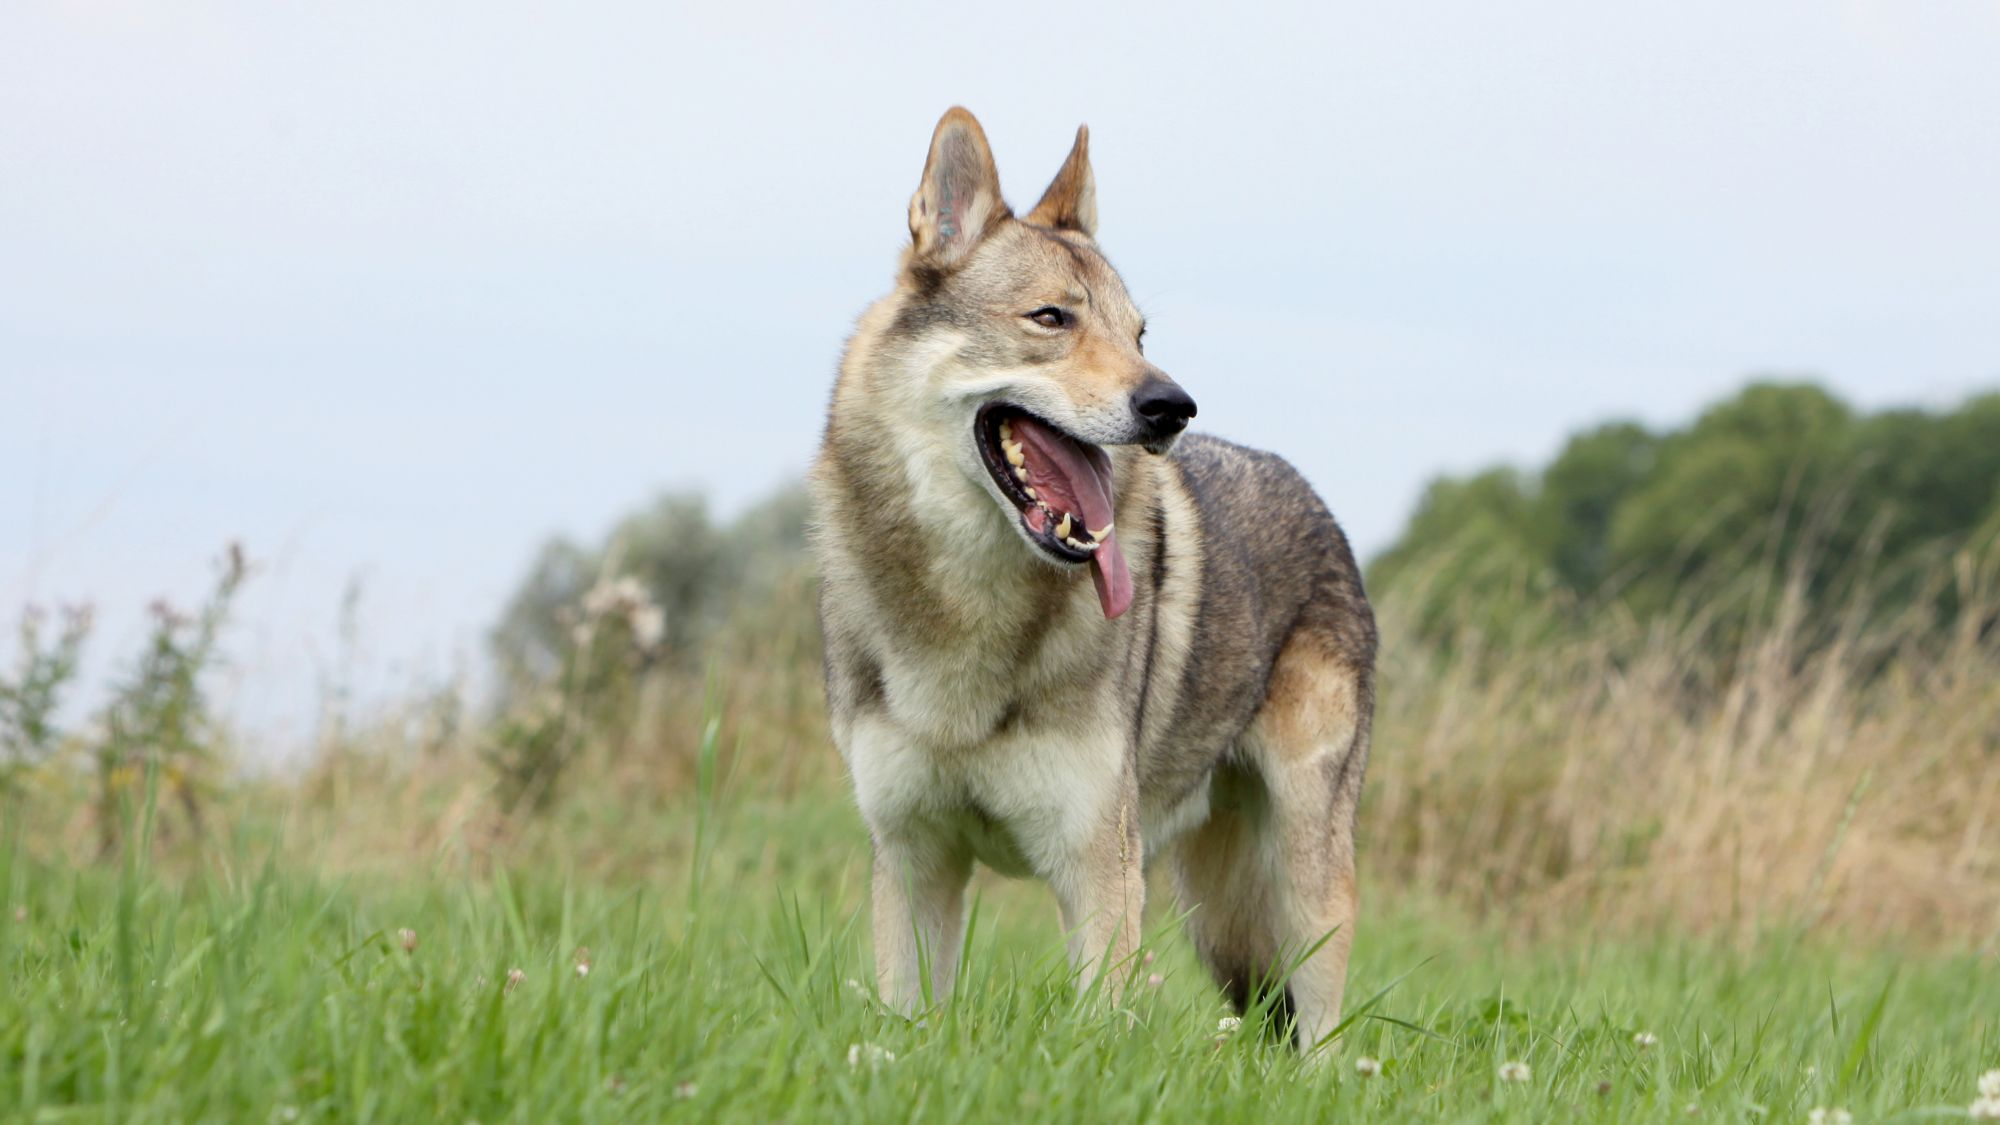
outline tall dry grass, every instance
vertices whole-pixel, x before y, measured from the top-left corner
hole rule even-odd
[[[1867,940],[1923,939],[1973,943],[1991,952],[2000,936],[2000,655],[1993,570],[1961,556],[1951,572],[1959,612],[1951,625],[1914,610],[1883,618],[1854,603],[1834,621],[1814,620],[1797,576],[1773,587],[1765,622],[1725,647],[1697,598],[1688,612],[1644,626],[1613,610],[1519,648],[1482,647],[1475,638],[1449,651],[1396,641],[1407,633],[1398,601],[1385,604],[1380,732],[1364,812],[1363,846],[1377,886],[1436,892],[1512,918],[1526,931],[1583,924],[1620,929],[1664,925],[1745,939],[1776,927],[1804,927]]]

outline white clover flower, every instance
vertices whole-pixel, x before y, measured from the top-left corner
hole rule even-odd
[[[506,975],[505,992],[510,993],[516,989],[526,978],[524,971],[518,968],[511,968]]]
[[[1977,1087],[1980,1094],[1983,1098],[2000,1099],[2000,1069],[1993,1069],[1982,1074],[1978,1080]]]
[[[1241,1017],[1233,1016],[1226,1016],[1219,1019],[1217,1026],[1218,1031],[1225,1034],[1233,1033],[1241,1028],[1242,1022]]]
[[[894,1063],[897,1057],[894,1053],[874,1044],[851,1044],[847,1053],[847,1062],[850,1068],[859,1068],[864,1062],[872,1069],[879,1066]]]
[[[1148,976],[1146,980],[1146,985],[1150,988],[1158,989],[1164,984],[1164,977],[1160,974],[1155,973]]]
[[[1381,1062],[1373,1057],[1362,1056],[1356,1059],[1355,1068],[1358,1075],[1365,1078],[1376,1076],[1380,1074],[1382,1067]]]
[[[1968,1118],[1977,1121],[2000,1121],[2000,1096],[1983,1095],[1968,1106]]]
[[[1532,1075],[1530,1067],[1524,1062],[1516,1060],[1512,1060],[1501,1063],[1496,1074],[1501,1082],[1520,1083],[1529,1081]]]
[[[1852,1125],[1853,1118],[1850,1112],[1841,1107],[1814,1107],[1807,1115],[1808,1125]]]
[[[579,946],[573,956],[576,976],[580,978],[585,977],[591,972],[592,962],[588,948]]]
[[[1649,1049],[1658,1044],[1658,1037],[1649,1031],[1639,1031],[1632,1036],[1632,1042],[1637,1049],[1644,1050]]]

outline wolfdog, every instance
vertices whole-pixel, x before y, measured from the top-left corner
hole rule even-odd
[[[1300,1049],[1311,1053],[1337,1027],[1356,910],[1354,819],[1369,750],[1376,630],[1346,537],[1305,480],[1281,458],[1182,430],[1197,413],[1194,399],[1143,355],[1144,320],[1095,240],[1097,209],[1085,127],[1037,206],[1019,218],[1005,204],[984,130],[968,111],[954,107],[939,121],[907,219],[911,235],[892,292],[867,309],[845,351],[812,479],[829,720],[872,840],[872,917],[878,987],[886,1001],[910,1014],[948,994],[957,970],[972,863],[1045,880],[1054,891],[1079,981],[1123,988],[1139,941],[1147,865],[1165,862],[1199,956],[1239,1010],[1264,996]]]

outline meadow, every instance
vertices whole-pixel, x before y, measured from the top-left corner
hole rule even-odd
[[[1844,1121],[1966,1120],[2000,1054],[2000,637],[1983,627],[1992,569],[1959,560],[1960,629],[1911,616],[1852,616],[1852,628],[1812,629],[1796,592],[1774,582],[1759,626],[1723,647],[1700,615],[1646,624],[1610,613],[1530,641],[1419,640],[1404,602],[1385,598],[1382,713],[1361,828],[1363,894],[1344,1030],[1327,1057],[1308,1065],[1277,1043],[1260,1011],[1235,1024],[1176,930],[1176,904],[1156,885],[1144,962],[1125,993],[1079,992],[1065,971],[1053,905],[1043,889],[982,874],[958,994],[909,1022],[875,1001],[865,917],[867,840],[824,732],[806,580],[745,613],[690,665],[652,658],[646,600],[608,580],[571,615],[562,669],[543,691],[490,716],[436,691],[379,714],[333,716],[309,765],[274,778],[231,768],[244,751],[207,710],[202,669],[226,647],[233,560],[207,609],[163,619],[116,701],[91,723],[41,733],[45,754],[12,758],[0,861],[0,1102],[25,1120],[923,1120]],[[25,649],[61,661],[46,632]]]

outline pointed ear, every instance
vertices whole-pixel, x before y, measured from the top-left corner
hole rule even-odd
[[[1094,180],[1088,156],[1088,126],[1080,126],[1068,157],[1039,202],[1026,218],[1028,222],[1052,228],[1074,230],[1094,238],[1097,226]]]
[[[911,200],[909,218],[915,260],[946,268],[958,263],[1003,220],[1012,216],[1001,197],[997,170],[983,130],[971,113],[962,107],[953,107],[944,114],[935,130],[921,185]]]

